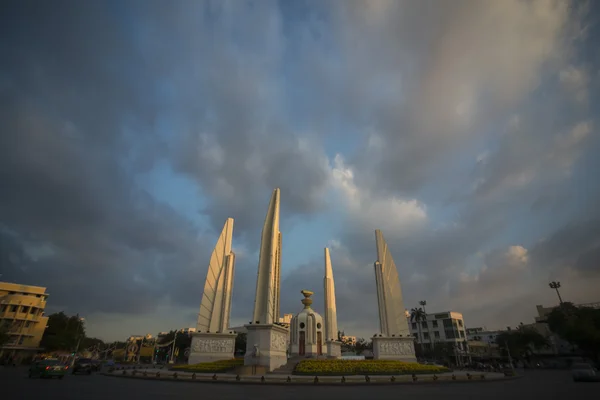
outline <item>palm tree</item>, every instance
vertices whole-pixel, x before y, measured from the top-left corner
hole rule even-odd
[[[434,348],[434,334],[429,328],[428,323],[426,318],[425,318],[426,326],[428,330],[430,336],[430,340],[432,351]],[[427,316],[426,309],[427,308],[425,308],[427,304],[426,300],[419,301],[419,303],[422,306],[425,317]]]
[[[422,346],[423,342],[421,327],[421,322],[425,320],[426,320],[426,315],[423,309],[419,307],[420,308],[415,308],[411,309],[411,322],[416,322],[418,331],[419,341]]]

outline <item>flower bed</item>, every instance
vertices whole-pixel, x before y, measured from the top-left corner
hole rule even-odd
[[[244,364],[244,359],[231,359],[229,360],[222,360],[211,362],[187,365],[182,365],[171,368],[173,370],[190,372],[205,373],[220,373],[227,372],[235,368]]]
[[[425,365],[417,363],[406,362],[391,360],[303,360],[298,363],[294,370],[294,374],[299,375],[395,375],[418,374],[432,374],[436,373],[451,372],[448,368],[432,365]]]

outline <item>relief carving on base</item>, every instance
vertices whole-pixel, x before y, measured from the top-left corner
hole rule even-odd
[[[286,351],[287,349],[287,339],[286,335],[281,335],[283,334],[273,332],[271,335],[271,350],[282,351]]]
[[[414,355],[414,349],[410,342],[385,341],[379,342],[379,350],[381,354],[390,355]]]
[[[192,349],[193,352],[208,353],[232,353],[234,350],[234,341],[230,340],[208,339],[198,339],[194,341],[193,340]]]

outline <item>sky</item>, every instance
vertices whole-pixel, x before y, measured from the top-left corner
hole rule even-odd
[[[233,245],[236,257],[231,326],[247,323],[251,317],[255,291],[260,235],[272,189],[281,188],[282,275],[281,313],[299,313],[302,289],[314,290],[314,309],[323,312],[323,248],[330,247],[337,295],[338,325],[348,334],[369,337],[379,330],[373,263],[376,257],[374,229],[382,229],[398,267],[406,309],[426,299],[428,313],[451,310],[463,313],[466,326],[493,329],[533,322],[536,304],[553,305],[559,300],[547,283],[560,280],[563,299],[577,303],[600,302],[600,179],[594,177],[600,169],[599,100],[600,91],[599,6],[596,2],[552,0],[454,1],[347,0],[245,1],[105,1],[96,1],[7,1],[0,17],[0,270],[1,280],[48,287],[48,313],[61,311],[86,317],[87,334],[107,340],[122,340],[129,336],[195,326],[210,254],[227,217],[235,218]]]

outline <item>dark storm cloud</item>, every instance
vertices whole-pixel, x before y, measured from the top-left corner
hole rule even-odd
[[[179,283],[162,278],[182,265],[187,265],[197,260],[195,228],[167,206],[158,204],[146,193],[137,189],[131,176],[132,168],[142,165],[132,152],[133,145],[144,147],[147,156],[160,152],[161,142],[152,130],[157,109],[152,81],[143,67],[143,58],[127,35],[127,27],[115,19],[111,3],[82,4],[77,2],[19,2],[9,4],[3,15],[3,52],[7,61],[1,67],[2,87],[0,94],[0,221],[5,232],[12,232],[12,236],[2,235],[3,250],[13,248],[28,257],[17,259],[9,255],[2,258],[2,279],[47,286],[55,306],[77,308],[77,312],[130,312],[149,311],[170,294],[177,299]],[[125,129],[142,134],[134,140],[124,134]]]
[[[581,56],[593,41],[583,10],[561,1],[437,2],[372,1],[309,2],[299,11],[278,2],[183,2],[167,5],[160,1],[102,2],[13,2],[5,6],[0,25],[3,62],[0,68],[0,210],[2,279],[47,285],[56,305],[81,307],[80,311],[131,312],[152,310],[163,301],[195,307],[206,271],[203,267],[216,240],[212,232],[204,233],[170,207],[159,203],[136,185],[135,173],[151,170],[158,161],[193,179],[206,206],[200,210],[218,232],[227,216],[236,218],[235,245],[247,252],[237,258],[232,317],[245,318],[255,296],[257,243],[272,188],[282,188],[282,228],[284,232],[298,215],[307,218],[326,207],[332,180],[329,156],[339,151],[353,172],[348,204],[336,203],[336,211],[345,212],[340,247],[332,250],[341,327],[376,329],[376,302],[372,265],[375,257],[373,229],[383,226],[402,279],[406,308],[426,298],[432,310],[453,307],[487,318],[478,295],[487,299],[488,320],[509,318],[507,293],[515,287],[521,301],[537,301],[527,290],[553,274],[570,277],[575,292],[588,293],[581,275],[593,277],[598,257],[596,221],[599,184],[588,172],[597,170],[598,135],[593,106],[597,93],[596,61]],[[306,288],[322,293],[322,259],[295,268],[282,280],[282,313],[299,310],[299,290]],[[515,272],[519,285],[507,284]]]

